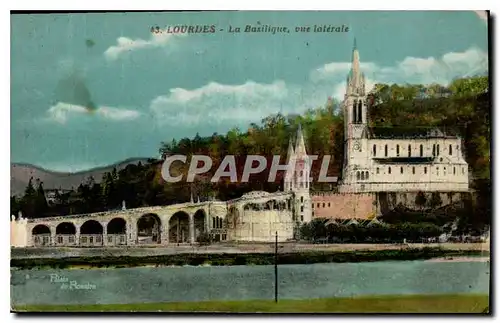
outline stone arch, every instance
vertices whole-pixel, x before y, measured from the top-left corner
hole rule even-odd
[[[127,224],[126,220],[120,217],[116,217],[109,221],[107,225],[107,234],[126,234],[126,228]]]
[[[58,245],[72,245],[76,243],[76,232],[77,230],[75,225],[71,222],[62,222],[57,225],[55,234],[56,232],[55,243]]]
[[[80,233],[83,234],[102,234],[103,232],[103,228],[102,224],[95,220],[88,220],[81,225],[80,229]]]
[[[49,245],[51,241],[51,232],[50,228],[46,225],[42,224],[39,224],[34,227],[33,228],[31,232],[34,239],[34,245],[37,246],[42,246]]]
[[[76,227],[73,223],[69,222],[62,222],[58,224],[56,228],[56,235],[59,234],[70,234],[75,235],[76,233]]]
[[[178,211],[171,216],[169,222],[169,242],[178,243],[189,243],[189,214],[183,211]]]
[[[195,212],[193,216],[194,226],[194,233],[195,241],[196,241],[198,237],[206,232],[207,218],[207,217],[206,213],[204,209],[200,209]]]
[[[88,220],[81,225],[80,230],[80,242],[79,240],[80,245],[91,246],[97,246],[102,245],[103,241],[103,227],[101,223],[95,220]]]
[[[228,211],[228,214],[226,218],[226,226],[231,229],[235,229],[237,226],[238,221],[240,216],[238,208],[235,206],[231,206]]]
[[[127,223],[125,219],[120,217],[117,217],[112,219],[107,223],[106,228],[107,235],[106,239],[108,244],[113,245],[123,245],[127,243]]]
[[[38,224],[32,229],[32,233],[33,235],[40,234],[51,234],[51,232],[50,228],[46,225],[42,224]]]
[[[160,218],[157,214],[153,213],[146,213],[141,216],[137,221],[137,244],[157,244],[161,243],[161,226],[162,224]]]

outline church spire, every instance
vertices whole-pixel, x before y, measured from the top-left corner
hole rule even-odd
[[[354,43],[352,55],[352,64],[351,69],[352,77],[355,81],[356,80],[359,78],[360,74],[360,63],[359,52],[357,48],[356,38],[355,40],[354,38]]]
[[[360,65],[360,56],[358,51],[356,38],[355,37],[353,46],[352,55],[351,69],[347,79],[348,88],[347,89],[347,95],[351,94],[364,95],[364,76],[361,72]]]
[[[288,147],[287,158],[287,162],[288,164],[295,153],[293,145],[293,141],[292,138],[290,138]]]
[[[299,122],[297,133],[296,141],[295,154],[296,154],[301,157],[307,155],[302,129],[301,125]]]

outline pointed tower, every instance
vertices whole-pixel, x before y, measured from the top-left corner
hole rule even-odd
[[[291,166],[290,169],[287,170],[285,174],[284,181],[284,190],[285,192],[290,191],[292,190],[293,184],[293,179],[294,171]],[[295,152],[293,146],[293,142],[292,138],[290,138],[288,147],[287,158],[286,163],[287,161],[287,165],[293,165],[292,159],[296,158],[295,157]]]
[[[295,201],[297,206],[296,221],[302,223],[312,221],[312,208],[310,192],[310,178],[311,162],[307,154],[302,128],[300,123],[297,132],[296,142],[294,154],[294,157],[291,162],[293,162],[295,166],[293,172],[293,176],[291,189],[295,194]]]
[[[356,170],[362,169],[368,166],[368,144],[367,135],[368,133],[367,102],[365,90],[365,77],[360,68],[360,56],[355,39],[352,54],[351,68],[347,78],[347,84],[346,91],[343,103],[344,123],[344,163],[342,173],[342,185],[346,184],[349,185],[357,183],[356,174]]]

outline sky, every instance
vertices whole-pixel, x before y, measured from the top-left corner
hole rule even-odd
[[[245,131],[251,123],[275,113],[302,113],[308,109],[323,106],[329,97],[339,100],[343,98],[354,38],[360,53],[361,67],[366,76],[368,88],[378,82],[391,83],[447,84],[455,78],[488,73],[488,36],[485,14],[472,11],[413,11],[237,12],[214,12],[96,13],[11,15],[11,162],[30,163],[54,171],[78,171],[111,164],[131,157],[158,157],[161,142],[185,137],[206,136],[215,132],[224,133],[235,126]],[[208,25],[216,25],[216,32],[204,34],[151,34],[151,26]],[[291,33],[229,33],[228,26],[245,28],[247,24],[256,25],[287,26]],[[295,28],[315,25],[349,26],[348,32],[327,33],[295,32]]]

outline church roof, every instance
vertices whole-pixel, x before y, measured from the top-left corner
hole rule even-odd
[[[437,128],[421,127],[405,127],[395,126],[393,127],[371,127],[369,130],[370,134],[370,138],[377,139],[416,139],[423,138],[427,139],[432,138],[456,138],[456,136],[448,135],[443,132]]]
[[[381,164],[427,164],[432,163],[435,159],[435,157],[392,157],[388,158],[373,158],[373,160]]]

